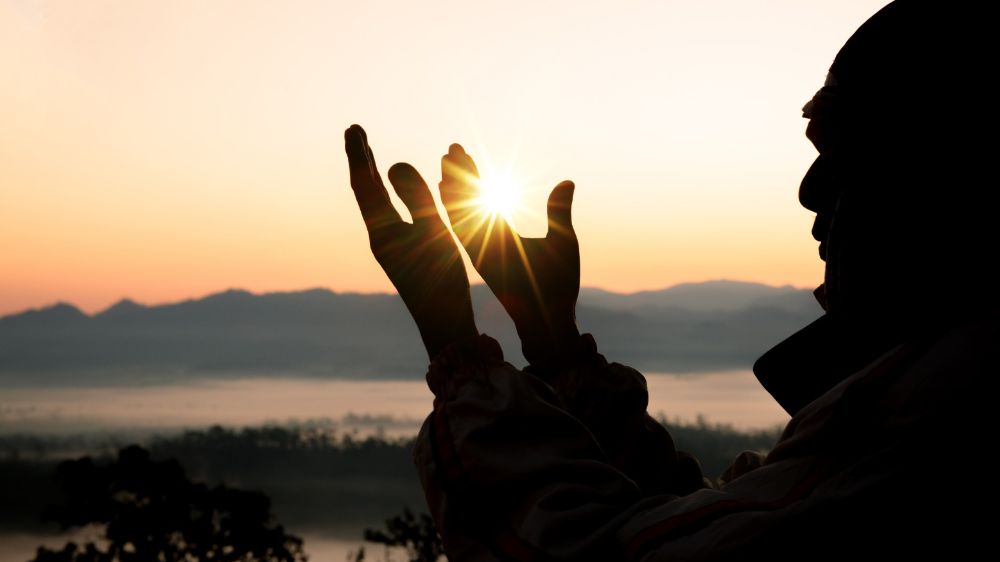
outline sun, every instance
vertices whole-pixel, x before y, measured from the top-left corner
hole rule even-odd
[[[493,174],[479,180],[479,195],[476,202],[484,214],[491,215],[499,215],[509,221],[520,205],[521,195],[518,185],[512,178],[502,175]]]

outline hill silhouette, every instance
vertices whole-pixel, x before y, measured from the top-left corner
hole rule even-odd
[[[126,299],[93,316],[65,303],[0,318],[0,384],[61,385],[183,380],[208,376],[313,376],[333,378],[420,378],[427,361],[417,331],[401,300],[394,294],[336,293],[323,289],[257,295],[243,290],[232,290],[178,303],[148,306]],[[652,371],[679,372],[747,368],[759,354],[821,313],[807,290],[728,281],[683,284],[668,289],[626,294],[583,288],[577,313],[582,328],[593,333],[607,358]],[[487,288],[473,286],[473,297],[479,328],[500,340],[509,362],[524,365],[512,324]]]

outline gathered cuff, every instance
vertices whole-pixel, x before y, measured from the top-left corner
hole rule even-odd
[[[455,378],[467,377],[473,373],[486,371],[490,367],[502,364],[504,360],[502,348],[496,340],[485,334],[477,334],[452,343],[445,347],[431,362],[426,375],[427,384],[436,397],[441,397],[445,392],[447,384],[456,382]]]

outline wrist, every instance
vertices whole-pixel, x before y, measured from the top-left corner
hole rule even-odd
[[[442,322],[442,318],[437,318],[435,322],[418,322],[418,326],[424,346],[430,360],[433,360],[447,347],[476,338],[480,334],[471,313]]]
[[[566,369],[578,362],[581,357],[585,357],[596,351],[592,338],[582,336],[574,322],[540,332],[536,332],[522,335],[522,353],[532,367],[546,371]]]

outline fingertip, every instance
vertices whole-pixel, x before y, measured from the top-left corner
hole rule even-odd
[[[556,185],[551,192],[549,196],[547,208],[549,223],[549,234],[568,234],[572,233],[572,214],[571,210],[575,185],[572,181],[565,180]]]
[[[415,177],[419,177],[419,174],[412,165],[404,162],[393,164],[388,171],[389,180],[394,182],[398,180],[406,181],[414,179]]]
[[[345,149],[348,155],[350,161],[365,159],[367,156],[364,147],[364,140],[353,126],[344,131],[345,145]]]
[[[464,148],[458,143],[454,143],[449,146],[449,155],[454,155],[456,156],[465,154]]]
[[[568,205],[572,203],[572,201],[575,189],[575,185],[572,181],[564,180],[555,186],[551,192],[549,198],[550,205]]]

